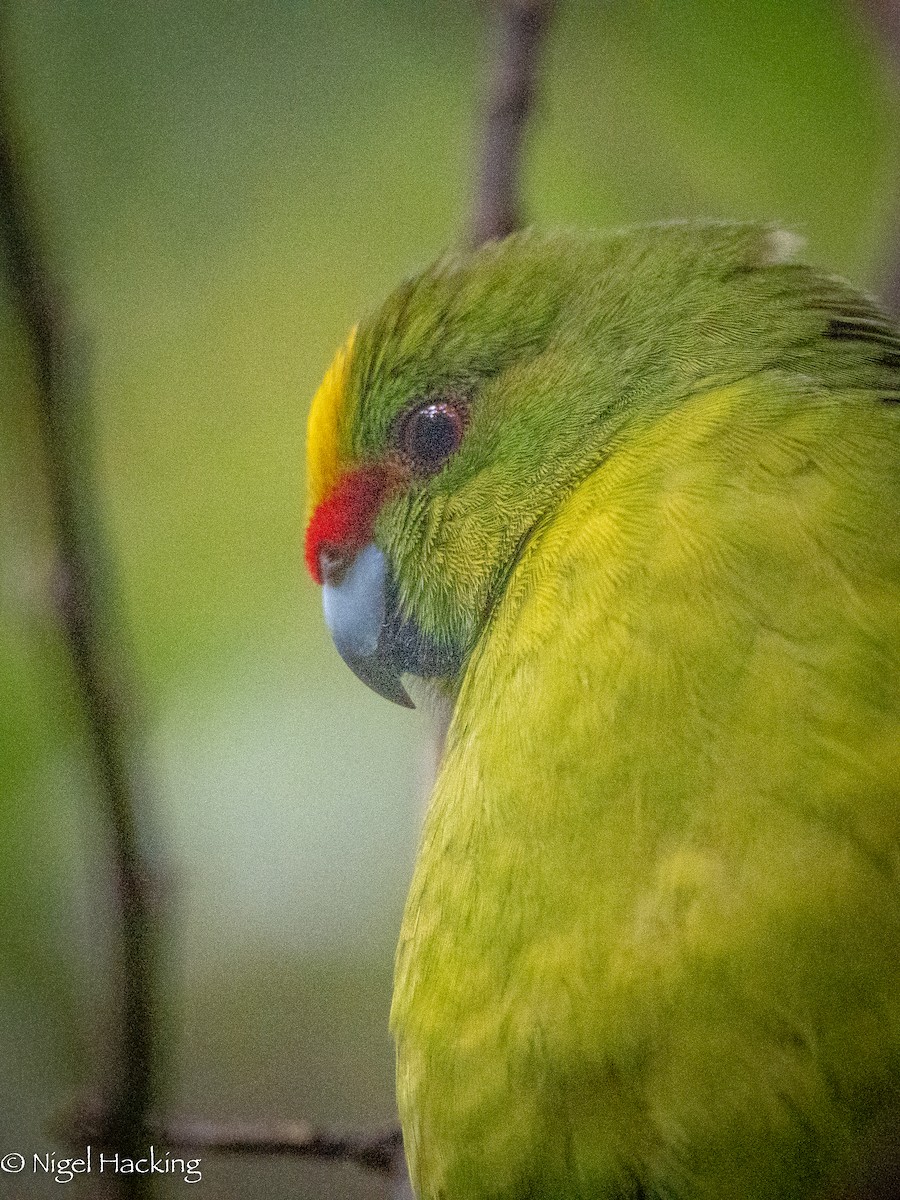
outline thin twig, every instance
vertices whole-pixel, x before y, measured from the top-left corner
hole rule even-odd
[[[341,1133],[314,1127],[303,1121],[252,1122],[207,1120],[190,1117],[172,1118],[151,1131],[166,1148],[213,1154],[270,1155],[350,1162],[375,1173],[389,1175],[394,1168],[397,1153],[402,1147],[402,1136],[398,1125],[375,1131]]]
[[[504,237],[522,225],[521,176],[524,140],[534,107],[540,52],[556,8],[556,0],[497,0],[492,6],[495,44],[490,76],[472,219],[472,240],[475,245]]]
[[[857,3],[878,35],[884,50],[891,60],[896,71],[900,76],[900,9],[895,0],[857,0]]]
[[[114,672],[107,624],[108,568],[101,574],[107,563],[89,487],[85,486],[84,447],[78,431],[84,428],[86,398],[79,371],[79,341],[68,306],[44,250],[14,131],[5,73],[0,83],[0,227],[6,279],[30,351],[35,381],[35,400],[58,563],[52,598],[69,654],[84,719],[102,812],[108,829],[114,882],[118,992],[112,1086],[104,1104],[104,1140],[126,1154],[137,1150],[143,1139],[144,1118],[154,1098],[156,935],[150,893],[150,869],[142,850],[137,818],[144,799],[134,770],[121,671]],[[120,1176],[120,1194],[135,1197],[146,1194],[145,1182],[137,1176]]]
[[[895,0],[856,0],[856,6],[862,13],[892,74],[896,94],[895,102],[900,108],[900,4]],[[884,247],[883,260],[879,267],[879,277],[877,281],[877,291],[887,310],[896,316],[900,314],[900,195],[894,198],[894,227]]]

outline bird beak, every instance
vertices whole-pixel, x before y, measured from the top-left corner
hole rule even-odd
[[[323,585],[323,605],[325,620],[339,654],[357,677],[379,695],[404,707],[415,708],[400,680],[400,673],[390,651],[390,640],[386,616],[389,569],[385,556],[373,543],[369,543],[350,560],[323,550],[319,556]]]

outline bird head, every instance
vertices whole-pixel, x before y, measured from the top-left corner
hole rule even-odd
[[[827,318],[788,298],[801,280],[818,279],[808,269],[785,263],[786,235],[759,225],[672,225],[608,234],[522,234],[443,259],[403,285],[348,337],[315,396],[309,419],[307,565],[322,588],[325,618],[340,654],[356,674],[378,693],[401,704],[412,705],[401,678],[406,673],[428,678],[452,693],[526,542],[585,475],[627,444],[631,431],[702,387],[730,383],[774,362],[811,371],[803,356],[804,336],[816,337]]]

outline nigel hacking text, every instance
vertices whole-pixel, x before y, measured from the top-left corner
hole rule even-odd
[[[201,1162],[199,1158],[186,1159],[172,1156],[152,1146],[148,1147],[146,1156],[134,1158],[117,1153],[99,1150],[87,1144],[83,1153],[77,1157],[59,1157],[51,1152],[38,1153],[28,1156],[15,1152],[5,1154],[0,1160],[0,1173],[17,1174],[28,1171],[34,1175],[42,1174],[50,1176],[58,1183],[67,1183],[79,1175],[93,1174],[122,1175],[179,1175],[186,1184],[197,1183],[202,1180]]]

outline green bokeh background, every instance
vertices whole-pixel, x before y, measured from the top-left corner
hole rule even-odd
[[[15,100],[49,242],[89,342],[97,489],[116,565],[141,704],[156,826],[168,848],[175,934],[166,959],[171,1096],[179,1108],[228,1116],[302,1115],[343,1125],[392,1117],[391,1047],[386,1030],[393,942],[415,845],[426,765],[419,719],[367,694],[336,658],[320,621],[317,593],[301,571],[304,421],[312,391],[348,326],[396,280],[435,255],[465,227],[485,56],[482,6],[455,0],[24,0],[6,6]],[[691,216],[773,218],[806,235],[810,258],[875,287],[897,215],[898,119],[887,76],[850,3],[698,0],[560,0],[526,172],[528,208],[540,224],[598,225]],[[52,565],[27,363],[7,299],[1,300],[0,332],[0,1152],[50,1148],[44,1126],[95,1069],[104,955],[103,831],[92,814],[89,776],[66,663],[45,598]],[[207,1160],[201,1189],[216,1197],[378,1197],[383,1186],[347,1167]],[[26,1173],[14,1179],[15,1196],[49,1195],[56,1185]]]

